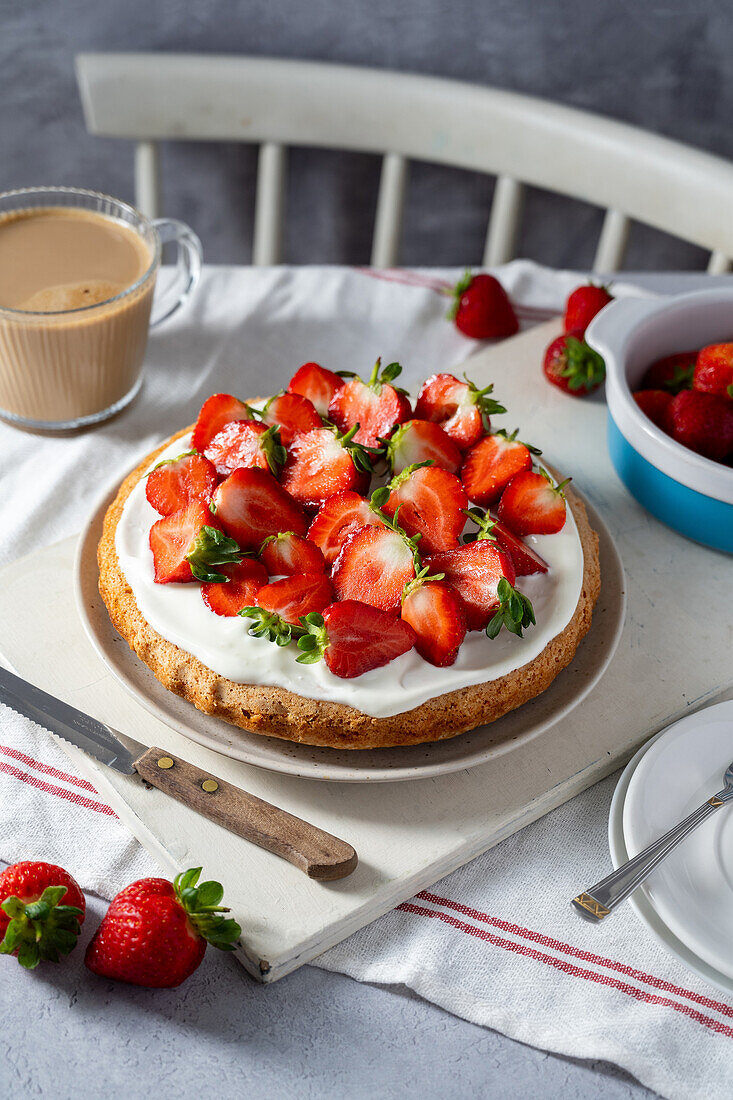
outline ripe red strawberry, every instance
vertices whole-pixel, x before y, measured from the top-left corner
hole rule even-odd
[[[361,527],[371,525],[380,526],[381,522],[377,515],[372,509],[368,500],[352,490],[334,494],[326,499],[311,524],[307,537],[321,549],[327,565],[332,565],[347,537]]]
[[[0,874],[0,954],[16,955],[21,966],[32,970],[42,961],[60,962],[60,956],[68,954],[76,944],[85,915],[85,899],[77,882],[65,869],[49,863],[34,861],[23,861],[7,867]]]
[[[422,385],[414,411],[417,417],[439,424],[461,450],[465,451],[480,439],[490,428],[490,416],[506,412],[504,407],[489,396],[493,390],[493,384],[480,390],[470,380],[462,381],[450,374],[443,373],[430,376]]]
[[[390,482],[389,486],[380,490],[372,497],[373,502],[381,506],[386,514],[393,517],[399,508],[397,519],[400,527],[411,537],[421,536],[419,544],[420,552],[426,554],[455,547],[465,522],[463,511],[468,505],[468,498],[457,476],[435,466],[408,467]],[[384,500],[388,488],[389,496]]]
[[[266,538],[259,552],[259,557],[270,576],[323,573],[327,570],[322,550],[313,541],[293,532],[282,532]]]
[[[495,522],[492,532],[501,550],[510,556],[517,577],[544,573],[548,572],[549,567],[547,563],[532,547],[525,543],[501,523]]]
[[[470,500],[484,507],[498,500],[507,484],[516,474],[532,468],[532,453],[542,453],[516,439],[516,431],[510,435],[502,431],[486,436],[478,442],[466,453],[460,475],[463,486]]]
[[[216,472],[224,478],[236,469],[244,467],[255,467],[272,472],[276,477],[288,454],[280,440],[277,427],[273,426],[269,427],[259,421],[233,421],[226,425],[213,437],[206,450],[206,456],[216,468]]]
[[[499,521],[519,537],[530,534],[551,534],[561,531],[566,519],[566,504],[563,489],[570,479],[555,485],[547,472],[542,469],[538,472],[526,471],[515,476],[503,492],[497,511]]]
[[[316,573],[288,576],[268,584],[258,591],[256,606],[276,614],[286,622],[294,625],[298,624],[301,617],[312,612],[320,612],[334,600],[334,591],[330,579],[322,573]]]
[[[268,583],[268,572],[261,563],[250,558],[245,558],[239,564],[221,566],[221,572],[228,579],[224,582],[204,583],[201,587],[201,592],[204,603],[211,611],[220,616],[231,617],[238,615],[242,608],[257,603],[257,595],[260,589]]]
[[[671,392],[658,389],[638,390],[632,395],[638,406],[653,423],[666,432],[671,432],[671,406],[673,399]]]
[[[697,356],[692,385],[695,390],[720,395],[733,399],[733,343],[721,343],[703,347]]]
[[[358,377],[353,378],[335,392],[329,404],[329,417],[342,432],[348,432],[352,427],[359,426],[353,438],[355,442],[366,446],[377,447],[380,439],[387,436],[395,425],[404,422],[411,414],[410,403],[404,394],[390,384],[402,372],[399,363],[392,363],[380,370],[382,360],[378,359],[368,381],[364,382]]]
[[[461,450],[439,424],[426,420],[412,419],[401,424],[390,438],[385,452],[393,474],[399,474],[408,466],[429,461],[435,465],[451,473],[457,473],[462,461]]]
[[[257,551],[268,536],[284,531],[291,531],[304,536],[309,524],[304,510],[270,473],[256,468],[239,468],[219,485],[214,495],[214,503],[217,519],[226,532],[244,549]]]
[[[199,413],[192,435],[192,448],[203,454],[213,437],[230,421],[252,419],[251,412],[247,405],[231,395],[221,393],[210,396],[204,403]]]
[[[299,394],[309,399],[321,417],[327,417],[331,399],[336,391],[343,387],[344,379],[337,374],[324,368],[315,362],[307,362],[297,370],[291,379],[287,389],[289,393]]]
[[[688,351],[680,353],[676,353],[657,360],[646,370],[641,380],[640,389],[647,390],[654,390],[661,389],[674,395],[682,390],[691,388],[697,355],[697,351]]]
[[[707,458],[721,462],[733,453],[733,404],[727,397],[695,390],[679,392],[673,399],[670,409],[671,434],[676,441]]]
[[[424,560],[424,565],[428,567],[431,574],[443,573],[445,579],[455,590],[463,600],[468,630],[481,630],[486,627],[493,613],[499,608],[500,600],[497,591],[500,580],[504,578],[513,586],[516,575],[512,561],[493,541],[485,539],[432,555]]]
[[[357,600],[347,599],[324,608],[323,615],[309,615],[304,622],[307,633],[298,639],[299,663],[313,663],[323,657],[329,670],[340,678],[353,678],[387,664],[411,649],[415,641],[415,634],[410,625],[394,615]]]
[[[607,288],[590,283],[577,287],[567,298],[564,320],[564,332],[579,334],[580,340],[592,319],[609,303],[614,300]]]
[[[269,400],[262,411],[262,419],[265,424],[279,427],[279,433],[283,444],[288,447],[298,433],[306,432],[322,427],[322,420],[311,401],[298,393],[283,393],[275,396]]]
[[[543,362],[543,370],[548,381],[570,395],[583,396],[591,392],[603,383],[605,376],[605,364],[601,356],[584,341],[582,330],[578,330],[558,336],[547,348]]]
[[[195,580],[213,580],[218,576],[211,573],[211,567],[239,561],[241,557],[237,543],[223,534],[217,521],[206,504],[200,501],[194,501],[184,508],[155,522],[150,529],[149,543],[153,556],[155,579],[156,583],[187,582]]]
[[[281,484],[300,504],[310,508],[319,507],[329,497],[339,492],[350,491],[361,493],[368,489],[371,473],[371,466],[365,450],[354,443],[355,427],[344,435],[330,428],[321,427],[296,436],[290,444],[288,458],[281,475]]]
[[[90,970],[103,977],[151,988],[168,988],[178,986],[197,969],[203,959],[207,942],[222,950],[232,950],[242,931],[237,922],[220,915],[230,911],[220,905],[224,891],[218,882],[205,882],[197,885],[202,868],[196,868],[177,876],[173,883],[157,878],[138,880],[116,895],[87,949],[85,963]]]
[[[448,315],[464,335],[477,340],[500,339],[510,336],[518,332],[519,324],[511,303],[504,289],[496,278],[488,274],[472,275],[468,270],[453,289],[454,303]]]
[[[146,497],[151,506],[162,515],[168,515],[183,508],[194,499],[206,502],[210,500],[218,480],[215,467],[206,457],[194,452],[190,452],[172,460],[167,460],[159,464],[148,474],[145,487]]]
[[[401,618],[413,628],[416,636],[415,647],[424,660],[438,667],[446,667],[454,663],[466,633],[466,615],[462,599],[451,585],[438,577],[430,577],[425,567],[418,576],[406,586],[402,601]]]
[[[383,525],[378,527],[368,526],[358,529],[346,539],[332,569],[333,586],[338,600],[359,600],[386,611],[398,612],[404,587],[415,576],[414,547],[402,532]]]

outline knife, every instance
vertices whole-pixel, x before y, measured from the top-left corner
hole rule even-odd
[[[239,836],[283,858],[315,880],[335,880],[349,875],[357,866],[357,854],[352,846],[330,834],[158,747],[149,748],[125,735],[125,744],[112,728],[0,667],[0,702],[86,752],[104,764],[126,775],[137,775],[147,783]]]

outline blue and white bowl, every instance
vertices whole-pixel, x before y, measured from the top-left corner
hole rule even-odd
[[[608,441],[611,460],[621,480],[643,506],[664,523],[689,538],[733,554],[733,469],[704,457],[679,444],[661,430],[640,410],[632,396],[648,366],[661,357],[711,344],[733,341],[733,288],[707,290],[661,299],[621,298],[610,304],[593,320],[586,333],[586,341],[602,355],[607,366]]]

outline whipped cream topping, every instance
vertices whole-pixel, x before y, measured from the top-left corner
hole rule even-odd
[[[440,669],[424,661],[414,649],[386,665],[349,680],[335,677],[322,662],[300,666],[295,644],[283,649],[266,640],[248,635],[249,620],[241,617],[221,617],[210,611],[202,601],[199,584],[155,584],[149,540],[150,527],[160,516],[146,501],[144,476],[131,492],[116,528],[116,548],[120,566],[131,588],[143,617],[162,637],[197,658],[212,671],[237,683],[279,686],[304,697],[346,704],[377,718],[405,712],[441,694],[502,677],[536,658],[551,639],[561,632],[573,616],[582,589],[583,552],[575,522],[569,507],[563,531],[549,536],[529,536],[526,540],[550,565],[549,573],[517,578],[516,585],[533,603],[538,625],[528,627],[521,639],[503,629],[495,640],[489,640],[483,631],[467,633],[454,665]],[[191,450],[190,435],[173,442],[151,465]]]

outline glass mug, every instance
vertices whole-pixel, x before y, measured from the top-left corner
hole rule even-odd
[[[151,258],[145,273],[119,293],[88,306],[43,312],[0,306],[0,416],[17,426],[32,430],[70,430],[94,424],[115,415],[133,400],[142,384],[142,368],[149,330],[171,316],[186,302],[198,282],[202,260],[202,245],[194,232],[182,222],[170,219],[149,220],[129,204],[97,192],[67,187],[48,187],[13,190],[0,194],[0,222],[12,213],[40,208],[71,208],[100,214],[122,223],[142,239]],[[175,278],[153,305],[153,296],[164,243],[177,244],[177,265]]]

